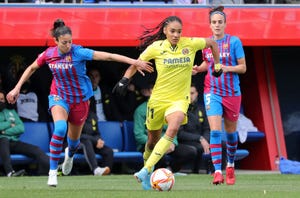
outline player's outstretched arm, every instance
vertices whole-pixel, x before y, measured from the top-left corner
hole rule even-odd
[[[207,71],[208,67],[208,63],[205,61],[204,61],[198,66],[199,65],[194,65],[193,67],[192,74],[194,75],[198,73],[205,72]]]
[[[130,65],[134,65],[139,72],[143,75],[145,74],[141,71],[153,72],[154,70],[152,66],[152,63],[147,61],[143,61],[139,59],[133,59],[126,56],[121,55],[117,54],[104,52],[100,51],[95,51],[93,56],[93,60],[94,60],[113,61],[126,63]]]

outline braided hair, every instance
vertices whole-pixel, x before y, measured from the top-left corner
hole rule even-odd
[[[166,18],[155,27],[153,28],[143,28],[145,29],[142,35],[139,37],[140,43],[139,49],[142,51],[147,48],[147,46],[151,45],[154,41],[167,39],[166,38],[166,36],[163,31],[164,27],[165,27],[171,22],[177,21],[178,22],[181,24],[182,24],[182,22],[180,18],[176,16],[170,16]]]

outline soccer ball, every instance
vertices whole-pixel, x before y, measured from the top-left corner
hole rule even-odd
[[[175,178],[173,173],[169,170],[165,168],[160,168],[156,170],[151,174],[150,180],[152,188],[159,191],[170,191],[172,188],[175,182]]]

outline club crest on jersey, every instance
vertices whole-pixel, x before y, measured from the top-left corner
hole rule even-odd
[[[229,47],[228,43],[224,43],[222,48],[224,49],[228,49],[228,45]]]
[[[188,48],[184,48],[183,50],[182,48],[182,54],[185,55],[189,54],[189,49]]]
[[[160,52],[161,55],[163,55],[168,51],[163,50],[165,51]]]
[[[71,56],[69,55],[68,54],[65,58],[65,59],[67,62],[71,62],[72,60]]]
[[[56,102],[62,99],[61,98],[60,96],[54,96],[54,101],[56,101]]]

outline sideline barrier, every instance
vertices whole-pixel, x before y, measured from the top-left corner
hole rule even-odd
[[[133,126],[133,121],[124,121],[121,126],[121,122],[109,121],[103,121],[98,123],[99,129],[101,133],[103,139],[107,145],[111,147],[114,151],[114,162],[132,162],[143,163],[143,157],[142,153],[136,150],[136,145],[134,137]],[[25,132],[21,135],[20,140],[29,143],[33,144],[39,147],[48,155],[50,154],[49,149],[49,143],[51,138],[49,134],[51,135],[53,127],[51,122],[49,127],[49,123],[43,122],[24,122]],[[15,154],[11,155],[12,164],[25,164],[33,162],[34,160],[30,158],[23,155]],[[264,133],[260,132],[250,132],[248,135],[247,141],[256,141],[264,137]],[[249,155],[249,151],[245,149],[238,149],[236,155],[236,160],[241,160]],[[84,162],[85,160],[84,154],[76,153],[74,157],[74,163],[79,162]],[[101,155],[96,154],[96,158],[99,160],[102,159]],[[203,159],[207,159],[211,156],[203,154]],[[62,162],[64,158],[64,153],[62,150],[61,157]],[[0,160],[0,164],[2,164],[1,158]]]

